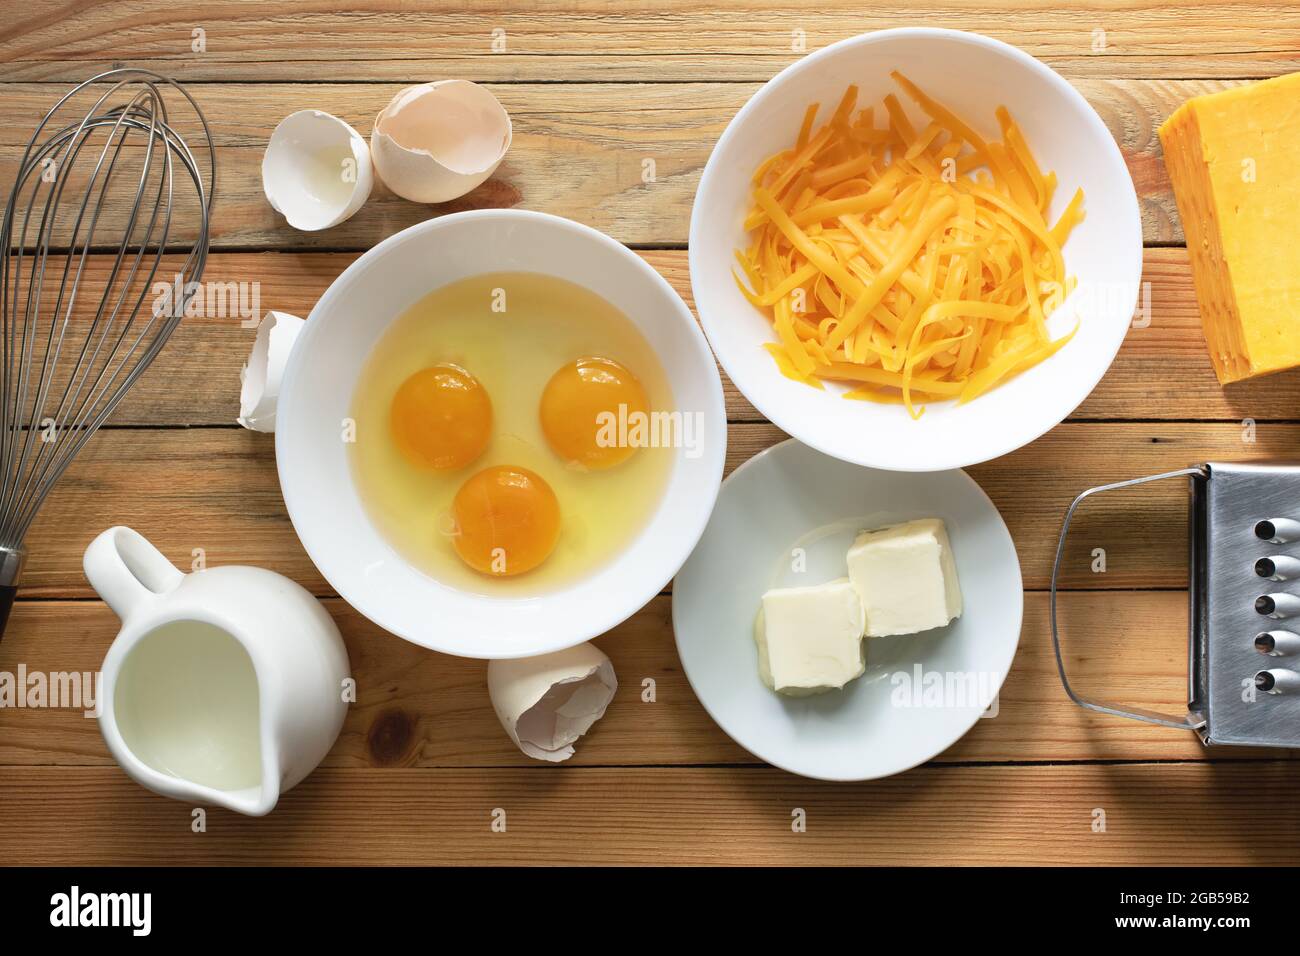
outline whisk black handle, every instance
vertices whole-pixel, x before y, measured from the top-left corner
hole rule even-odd
[[[25,551],[20,547],[0,546],[0,639],[2,639],[15,599],[18,583],[25,561]]]
[[[2,640],[9,617],[14,603],[17,590],[16,586],[11,585],[7,586],[0,586],[0,640]]]

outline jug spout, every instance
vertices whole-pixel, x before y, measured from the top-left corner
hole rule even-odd
[[[264,753],[261,780],[252,786],[235,789],[229,789],[174,777],[174,791],[166,794],[198,806],[218,806],[247,816],[262,816],[271,812],[277,804],[281,793],[279,768],[275,765],[275,754]],[[145,785],[158,790],[152,782]]]
[[[175,777],[158,773],[146,765],[129,766],[127,761],[122,761],[123,767],[132,778],[147,788],[161,794],[195,806],[218,806],[247,816],[263,816],[271,812],[277,804],[280,794],[277,780],[265,780],[262,785],[236,790],[226,790],[202,785]]]
[[[274,809],[279,797],[278,789],[271,786],[265,786],[256,790],[215,792],[212,802],[231,810],[248,816],[264,816]]]

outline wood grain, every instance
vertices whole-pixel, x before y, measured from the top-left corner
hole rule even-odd
[[[367,204],[348,222],[325,231],[306,233],[291,229],[264,199],[260,171],[264,147],[277,122],[294,110],[313,108],[334,112],[368,137],[374,118],[401,84],[199,84],[190,89],[209,117],[218,154],[218,185],[211,237],[215,248],[365,249],[398,230],[433,216],[466,209],[523,207],[581,220],[628,244],[685,245],[695,188],[714,143],[737,111],[758,88],[758,84],[683,83],[628,86],[608,83],[491,85],[514,120],[514,136],[510,153],[493,178],[459,201],[434,207],[405,202],[378,185]],[[1095,107],[1121,147],[1138,193],[1146,242],[1182,242],[1182,232],[1154,129],[1184,99],[1235,84],[1217,80],[1126,80],[1082,78],[1074,84]],[[51,105],[54,92],[48,84],[8,84],[0,101],[0,182],[10,182],[36,117]],[[202,142],[184,115],[176,123],[193,147]],[[112,230],[119,205],[106,211],[101,230]],[[654,161],[653,181],[645,181],[645,161]],[[208,163],[206,150],[199,150],[201,163]]]
[[[135,527],[182,567],[190,567],[199,548],[208,565],[235,563],[261,565],[288,575],[319,595],[332,593],[302,550],[284,509],[275,469],[272,437],[236,429],[162,430],[117,429],[101,432],[82,453],[48,499],[28,537],[29,558],[22,593],[24,597],[91,597],[81,571],[81,554],[97,532],[117,523]],[[1204,460],[1241,460],[1294,457],[1300,445],[1300,425],[1258,424],[1252,433],[1238,424],[1067,422],[1020,451],[968,470],[1002,512],[1017,546],[1027,589],[1046,589],[1062,518],[1071,500],[1085,488],[1123,478],[1180,468]],[[1185,587],[1186,578],[1186,486],[1180,482],[1164,482],[1130,493],[1097,497],[1077,513],[1063,569],[1063,586],[1090,588]],[[727,471],[786,436],[772,425],[755,423],[730,426]],[[1093,572],[1093,551],[1101,547],[1106,553],[1105,573]]]
[[[1109,373],[1068,422],[1019,452],[970,470],[1002,511],[1018,548],[1028,591],[1020,649],[997,711],[934,762],[883,782],[819,784],[764,767],[720,732],[693,694],[677,660],[666,593],[601,640],[623,681],[617,699],[565,767],[529,763],[506,740],[485,696],[484,663],[435,655],[386,634],[335,598],[301,549],[280,500],[271,438],[234,429],[238,373],[254,334],[234,315],[188,321],[49,501],[30,538],[31,565],[0,655],[0,670],[93,670],[117,630],[114,617],[85,586],[80,555],[94,534],[113,523],[134,525],[180,565],[254,563],[284,572],[324,597],[346,640],[361,695],[325,765],[261,821],[210,810],[207,834],[191,833],[191,807],[146,793],[110,763],[95,723],[73,710],[0,708],[0,859],[7,863],[811,864],[846,863],[1265,865],[1300,863],[1300,835],[1283,828],[1263,843],[1250,807],[1290,804],[1300,778],[1292,752],[1207,750],[1190,734],[1087,713],[1065,699],[1048,641],[1045,588],[1063,509],[1084,486],[1213,459],[1295,458],[1300,445],[1300,372],[1220,389],[1204,348],[1182,237],[1154,128],[1184,98],[1299,68],[1296,5],[1239,0],[1016,0],[936,0],[924,9],[828,0],[802,10],[774,0],[727,0],[710,8],[682,0],[555,0],[543,6],[511,0],[351,0],[208,1],[196,7],[165,0],[30,0],[6,10],[0,29],[0,179],[7,182],[30,127],[67,84],[114,65],[150,66],[187,81],[212,120],[221,168],[209,281],[258,283],[258,306],[304,314],[359,251],[405,226],[461,208],[526,207],[574,217],[646,250],[644,256],[690,301],[685,246],[693,191],[716,137],[757,86],[802,55],[791,46],[801,35],[809,51],[865,30],[922,24],[976,30],[1011,42],[1062,71],[1097,109],[1122,150],[1141,202],[1150,294],[1149,325],[1132,329]],[[262,198],[261,151],[276,121],[299,107],[329,109],[368,135],[373,116],[399,86],[453,75],[490,83],[515,120],[515,145],[496,177],[455,205],[424,208],[378,191],[346,225],[317,235],[291,231]],[[1080,514],[1066,562],[1061,611],[1069,669],[1082,691],[1173,713],[1185,705],[1184,489],[1176,483],[1094,503]],[[730,427],[728,470],[782,438],[724,378]],[[791,833],[793,809],[807,811],[808,832]],[[507,832],[491,832],[494,808],[507,812]],[[640,699],[645,677],[655,680],[655,702]],[[643,159],[655,160],[655,182],[642,181]],[[193,29],[204,30],[205,52],[192,51]],[[505,51],[491,52],[495,29],[504,30]]]
[[[1264,841],[1249,806],[1288,806],[1300,781],[1300,763],[1218,764],[922,768],[884,781],[847,785],[803,780],[769,768],[560,768],[377,771],[324,768],[286,796],[271,816],[257,820],[209,810],[204,834],[192,832],[192,807],[147,793],[115,768],[27,767],[0,774],[0,805],[6,808],[6,824],[0,828],[0,858],[11,864],[566,864],[761,864],[774,865],[891,864],[1182,865],[1293,865],[1300,860],[1300,832],[1280,826]],[[805,814],[806,833],[791,832],[796,810]],[[504,812],[505,833],[490,829]]]
[[[1012,6],[979,0],[933,0],[923,6],[866,5],[852,0],[825,0],[807,9],[769,0],[731,0],[706,6],[686,0],[620,0],[616,15],[600,0],[559,0],[543,6],[514,0],[489,0],[469,6],[452,0],[351,0],[344,9],[329,0],[283,0],[253,4],[221,0],[191,10],[165,0],[118,0],[80,3],[71,9],[61,0],[30,0],[8,11],[0,37],[0,77],[8,79],[72,80],[119,63],[156,68],[188,80],[423,80],[455,75],[475,80],[656,82],[690,80],[763,80],[803,55],[794,48],[801,35],[807,51],[868,30],[919,25],[974,30],[1013,43],[1068,74],[1084,76],[1253,77],[1294,69],[1300,45],[1282,6],[1254,2],[1127,0],[1020,0]],[[205,51],[193,52],[193,29],[205,30]],[[504,31],[504,51],[493,52],[496,30]]]
[[[486,662],[434,654],[387,634],[335,598],[326,603],[344,634],[359,694],[326,765],[333,767],[477,767],[534,766],[506,738],[489,703],[485,684]],[[936,759],[942,763],[1079,760],[1201,760],[1208,755],[1195,735],[1084,711],[1068,700],[1060,684],[1048,634],[1046,595],[1027,594],[1020,649],[1000,695],[997,716],[980,719],[964,739]],[[611,657],[620,681],[619,691],[604,718],[579,745],[570,766],[624,765],[633,766],[758,763],[717,728],[695,697],[678,662],[671,622],[670,598],[663,596],[597,642]],[[1184,592],[1075,592],[1062,597],[1060,617],[1069,674],[1081,692],[1175,715],[1186,710],[1186,598]],[[46,674],[95,672],[118,629],[117,618],[101,602],[19,602],[0,650],[0,671],[16,675],[20,664]],[[95,720],[85,718],[83,709],[25,709],[0,707],[0,765],[111,765]],[[1208,754],[1220,759],[1271,759],[1288,753],[1250,748],[1217,748]],[[738,680],[756,679],[746,658],[736,662]],[[643,700],[645,680],[654,681],[654,701]]]

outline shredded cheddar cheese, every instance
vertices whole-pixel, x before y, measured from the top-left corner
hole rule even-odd
[[[885,97],[881,128],[871,107],[856,112],[857,86],[850,86],[827,123],[815,129],[819,103],[809,106],[793,146],[766,159],[752,175],[753,206],[744,223],[752,238],[748,249],[736,253],[740,271],[734,274],[742,293],[771,320],[777,340],[765,346],[783,375],[822,389],[824,380],[848,385],[847,398],[902,404],[917,418],[927,401],[967,402],[1056,353],[1078,329],[1053,341],[1045,321],[1075,286],[1065,269],[1061,248],[1083,216],[1083,193],[1076,192],[1055,224],[1046,222],[1056,185],[1055,174],[1041,171],[1022,133],[1004,107],[996,109],[1002,140],[991,142],[896,71],[890,75],[930,121],[917,130],[894,95]]]

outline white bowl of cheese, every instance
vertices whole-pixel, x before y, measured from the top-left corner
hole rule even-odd
[[[690,271],[696,309],[714,352],[736,386],[762,414],[802,442],[845,461],[897,471],[931,471],[963,467],[1005,454],[1035,439],[1067,417],[1093,389],[1112,362],[1132,321],[1142,270],[1142,231],[1136,194],[1121,152],[1101,118],[1069,83],[1041,62],[1000,41],[961,31],[910,28],[876,32],[841,41],[807,56],[772,78],[734,117],[713,151],[696,193],[689,238]],[[1076,335],[1053,355],[962,405],[952,400],[932,400],[917,420],[901,405],[844,400],[850,386],[827,383],[823,390],[784,376],[764,346],[779,339],[773,319],[745,297],[735,281],[736,253],[751,241],[744,222],[755,210],[751,178],[762,161],[793,144],[810,104],[820,103],[819,123],[832,111],[850,83],[858,86],[857,107],[874,106],[878,125],[884,96],[895,93],[919,132],[930,121],[889,75],[897,70],[992,143],[1000,134],[995,109],[1006,106],[1043,172],[1053,171],[1058,179],[1045,218],[1055,223],[1077,190],[1083,190],[1083,218],[1061,247],[1065,272],[1078,284],[1047,317],[1047,330],[1054,341],[1077,327]]]

